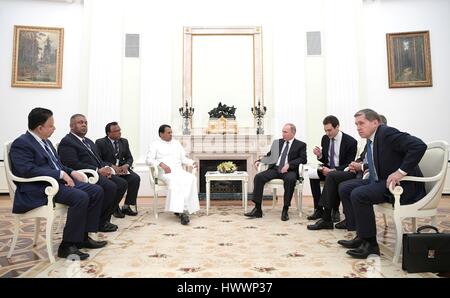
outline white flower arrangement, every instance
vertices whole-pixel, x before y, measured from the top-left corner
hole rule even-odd
[[[232,162],[230,161],[226,161],[228,162],[223,162],[217,166],[217,170],[221,173],[231,173],[236,171],[237,170],[237,166]]]

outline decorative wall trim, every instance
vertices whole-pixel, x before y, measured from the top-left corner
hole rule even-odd
[[[192,62],[193,36],[200,35],[253,35],[253,62],[254,67],[253,71],[254,83],[254,91],[253,106],[255,106],[259,99],[263,105],[264,103],[263,90],[263,70],[262,47],[262,29],[258,26],[251,27],[184,27],[183,62],[183,97],[181,101],[181,105],[182,107],[187,99],[190,106],[192,106]]]

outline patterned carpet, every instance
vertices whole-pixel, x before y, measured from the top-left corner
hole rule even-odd
[[[291,219],[285,223],[280,220],[281,209],[277,207],[273,210],[264,206],[264,217],[260,219],[250,219],[243,216],[243,208],[239,206],[213,206],[208,217],[203,208],[198,214],[191,216],[191,224],[183,227],[172,213],[161,213],[159,219],[155,220],[148,205],[140,208],[139,216],[112,220],[119,225],[119,231],[112,233],[99,233],[99,239],[108,240],[109,244],[100,250],[89,250],[90,258],[79,263],[57,258],[57,262],[51,265],[48,261],[43,232],[36,248],[32,247],[33,221],[24,222],[17,246],[11,259],[6,258],[12,234],[11,214],[9,208],[0,208],[0,277],[196,277],[434,277],[433,273],[409,274],[401,270],[401,265],[392,264],[391,260],[394,237],[392,227],[385,229],[379,216],[379,242],[384,243],[381,258],[370,258],[366,260],[357,260],[347,256],[344,249],[335,242],[344,238],[351,239],[353,234],[342,230],[324,231],[308,231],[305,226],[310,223],[305,217],[301,218],[291,208],[290,215]],[[439,229],[450,233],[450,208],[440,208]],[[55,252],[60,241],[61,231],[59,231],[54,240]]]

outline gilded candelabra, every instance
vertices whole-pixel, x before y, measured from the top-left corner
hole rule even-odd
[[[264,134],[263,121],[264,116],[267,110],[268,109],[264,106],[261,107],[261,104],[259,100],[257,106],[251,108],[252,113],[254,116],[257,122],[257,129],[256,133],[259,134]]]
[[[194,112],[194,108],[193,107],[189,107],[187,99],[185,102],[185,106],[179,108],[179,112],[183,119],[183,135],[190,135],[190,120],[192,117]]]

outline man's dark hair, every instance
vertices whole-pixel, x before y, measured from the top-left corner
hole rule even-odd
[[[70,123],[72,123],[74,119],[78,117],[82,117],[87,118],[82,114],[77,114],[79,113],[72,115],[70,119]]]
[[[160,126],[158,132],[159,132],[159,136],[160,135],[165,132],[166,127],[167,128],[171,128],[172,127],[166,124],[164,124]]]
[[[355,117],[364,116],[367,120],[372,121],[377,120],[380,124],[381,122],[380,117],[378,113],[371,109],[363,109],[359,111],[353,116]]]
[[[338,118],[332,115],[328,115],[330,116],[326,116],[323,121],[323,125],[331,124],[333,128],[335,128],[339,125],[339,121]]]
[[[49,118],[53,116],[53,114],[51,110],[45,108],[41,108],[40,107],[32,109],[28,116],[28,126],[29,130],[33,130],[40,125],[43,125]]]
[[[111,126],[115,126],[118,125],[118,122],[114,122],[116,121],[108,123],[105,127],[105,132],[107,136],[108,134],[111,130]]]
[[[384,123],[382,124],[387,125],[387,120],[385,116],[381,114],[379,114],[380,119],[381,123]]]

